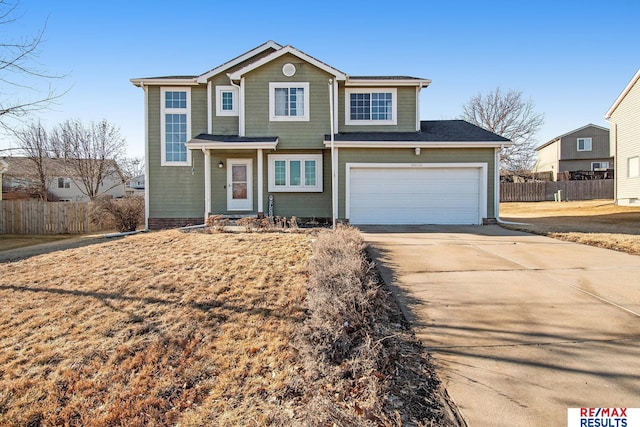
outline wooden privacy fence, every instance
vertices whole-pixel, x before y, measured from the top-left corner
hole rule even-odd
[[[560,190],[562,191],[562,200],[581,200],[604,199],[614,199],[614,179],[603,179],[601,180],[591,180],[547,182],[505,183],[500,183],[500,202],[523,202],[546,201],[554,201],[556,193]]]
[[[47,234],[82,234],[100,231],[100,227],[90,222],[90,202],[51,202],[16,200],[2,200],[0,204],[0,234],[26,234],[30,235]]]

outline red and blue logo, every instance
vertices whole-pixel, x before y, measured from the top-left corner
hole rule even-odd
[[[568,408],[568,427],[631,427],[640,426],[640,408]]]

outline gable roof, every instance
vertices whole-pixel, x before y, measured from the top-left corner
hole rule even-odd
[[[615,110],[630,91],[637,81],[640,80],[640,69],[639,69],[625,88],[607,112],[604,119],[610,119]]]
[[[301,51],[290,45],[288,45],[234,72],[229,74],[229,77],[234,80],[238,80],[245,74],[270,62],[286,54],[291,54],[313,65],[334,76],[338,80],[345,80],[347,76],[342,71],[338,70],[319,60]]]
[[[510,140],[463,120],[432,120],[420,122],[420,132],[359,132],[334,134],[334,140],[339,146],[396,147],[409,147],[432,146],[454,147],[463,146],[467,147],[474,146],[487,146],[496,147],[512,145]],[[325,145],[330,139],[330,135],[325,135]]]
[[[245,61],[270,49],[277,50],[282,49],[281,45],[271,40],[269,40],[261,45],[234,58],[209,71],[204,73],[197,77],[197,83],[205,83],[211,77],[227,70]]]
[[[593,127],[604,131],[609,131],[609,129],[590,123],[586,125],[568,132],[562,135],[558,136],[547,142],[541,145],[535,149],[537,151],[542,149],[563,138],[571,134],[585,129],[589,127]]]

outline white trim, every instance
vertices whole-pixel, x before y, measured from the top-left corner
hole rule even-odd
[[[483,219],[487,217],[487,210],[488,190],[487,186],[488,178],[488,163],[346,163],[345,186],[345,218],[350,220],[350,192],[351,170],[358,168],[379,168],[383,169],[392,168],[398,169],[405,168],[439,169],[456,168],[480,169],[480,183],[479,181],[480,194],[478,218],[478,224],[482,224]]]
[[[257,210],[258,214],[264,214],[263,201],[264,196],[263,193],[263,153],[262,149],[257,149]]]
[[[636,178],[640,177],[640,157],[638,156],[632,156],[627,158],[627,177],[625,178]],[[631,165],[632,167],[632,161],[637,164],[632,168]],[[631,173],[634,172],[634,174]]]
[[[344,86],[351,86],[355,87],[357,86],[380,87],[389,87],[408,86],[427,87],[432,81],[428,79],[394,79],[390,78],[380,79],[353,79],[348,76]]]
[[[238,70],[230,74],[230,78],[234,80],[238,80],[247,73],[268,63],[288,53],[293,55],[330,74],[336,78],[336,80],[344,80],[347,78],[346,74],[320,61],[289,45],[288,45]]]
[[[145,189],[144,193],[145,205],[145,230],[149,230],[150,201],[150,193],[151,183],[149,178],[150,168],[149,154],[150,150],[149,143],[149,119],[148,112],[149,114],[148,87],[146,86],[142,86],[144,93],[144,118],[145,140],[145,160]]]
[[[273,193],[284,192],[323,192],[323,173],[322,154],[270,154],[268,157],[268,191]],[[304,162],[308,160],[314,160],[316,163],[316,186],[304,186],[305,176]],[[289,167],[292,160],[301,162],[301,184],[298,186],[290,186],[289,181],[290,174]],[[286,161],[286,176],[287,184],[284,186],[275,186],[275,161]]]
[[[510,146],[514,144],[509,141],[447,141],[436,141],[432,142],[420,141],[335,141],[335,146],[342,148],[431,148],[494,148],[504,146]],[[324,141],[324,146],[329,147],[331,143],[330,141]]]
[[[609,169],[610,163],[611,162],[605,161],[599,161],[597,162],[591,162],[591,171],[595,171],[597,169]],[[598,164],[598,168],[593,167],[595,166],[593,165]],[[606,167],[601,165],[606,164]]]
[[[188,143],[186,145],[189,150],[212,149],[224,150],[225,149],[231,150],[244,149],[266,149],[273,150],[277,148],[278,140],[271,142],[240,142],[242,141],[235,142],[213,141],[203,140],[194,138]]]
[[[310,110],[309,112],[310,99],[309,82],[269,82],[269,121],[310,121]],[[300,116],[275,116],[275,88],[304,88],[304,114]]]
[[[397,88],[345,88],[345,125],[349,126],[356,125],[372,125],[376,126],[381,125],[397,125]],[[392,116],[391,120],[352,120],[350,117],[351,110],[350,109],[350,98],[351,94],[358,94],[361,93],[371,94],[376,93],[392,93],[392,110],[391,112]]]
[[[214,76],[226,70],[271,48],[277,50],[281,49],[282,45],[270,40],[265,43],[233,59],[201,75],[197,77],[197,82],[202,83],[206,82],[209,78]]]
[[[133,85],[138,87],[151,86],[197,86],[198,84],[195,77],[175,78],[164,78],[138,78],[130,79],[130,81]]]
[[[420,115],[420,92],[421,88],[417,86],[416,91],[416,132],[420,132],[421,130]]]
[[[640,68],[636,73],[622,92],[605,115],[605,119],[609,120],[619,105],[630,91],[637,81],[640,80]]]
[[[238,88],[230,85],[216,85],[216,95],[215,99],[216,111],[216,116],[238,116],[238,103],[239,93]],[[232,92],[232,110],[222,110],[222,94],[225,92]]]
[[[590,152],[593,150],[592,143],[592,138],[590,137],[580,137],[576,138],[577,142],[576,143],[576,147],[578,152]],[[584,148],[580,150],[580,144],[581,140],[584,141]],[[588,150],[587,147],[587,140],[588,142]]]
[[[238,105],[239,111],[239,136],[244,137],[245,135],[245,80],[243,77],[240,81],[239,94],[239,107]]]
[[[253,211],[253,182],[252,159],[227,159],[226,163],[227,169],[227,211]],[[232,192],[232,164],[247,165],[247,193],[246,206],[235,207],[238,205],[233,205]]]
[[[207,133],[212,135],[213,129],[213,114],[212,110],[213,96],[212,82],[208,81],[207,84]]]
[[[182,162],[166,160],[166,114],[186,114],[186,142],[191,140],[191,87],[168,87],[161,87],[160,102],[160,128],[161,158],[161,166],[191,166],[191,153],[189,149],[186,150],[186,161]],[[165,108],[165,93],[174,91],[181,92],[186,92],[186,109],[178,108]]]
[[[203,148],[204,160],[205,191],[205,195],[204,218],[204,224],[207,221],[209,213],[212,212],[211,205],[211,189],[212,191],[211,182],[211,151]]]

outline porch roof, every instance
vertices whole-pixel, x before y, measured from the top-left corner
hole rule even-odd
[[[190,150],[207,149],[224,149],[228,150],[241,149],[275,149],[278,143],[278,137],[243,137],[236,135],[215,135],[202,133],[198,135],[189,141],[186,145]]]

